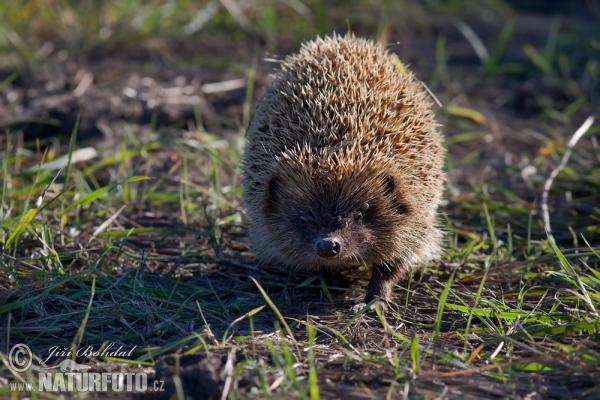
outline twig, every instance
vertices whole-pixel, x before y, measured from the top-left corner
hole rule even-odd
[[[500,343],[492,353],[486,363],[488,363],[493,360],[502,349],[504,347],[505,343],[506,342],[502,341]],[[509,335],[513,333],[514,333],[515,330],[518,324],[519,324],[520,318],[518,315],[517,317],[511,326],[506,330],[505,335]]]
[[[558,174],[566,165],[571,154],[573,148],[584,134],[594,122],[594,117],[590,116],[580,127],[575,133],[567,145],[567,148],[560,163],[551,173],[545,183],[542,196],[541,207],[542,215],[545,229],[547,233],[549,240],[555,241],[551,231],[550,218],[548,208],[548,194],[554,180]]]
[[[226,400],[228,396],[231,386],[233,380],[234,366],[235,355],[236,351],[235,347],[232,347],[228,353],[226,364],[223,372],[225,376],[224,385],[223,391],[221,395],[221,400]]]

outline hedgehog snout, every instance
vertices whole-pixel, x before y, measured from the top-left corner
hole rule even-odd
[[[318,256],[329,259],[339,256],[341,249],[341,244],[339,239],[335,237],[327,237],[320,240],[317,244],[315,249]]]

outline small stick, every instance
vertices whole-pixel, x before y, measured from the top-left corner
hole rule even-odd
[[[226,400],[228,396],[231,386],[233,380],[234,366],[235,355],[236,351],[235,347],[232,347],[228,353],[227,360],[223,372],[225,376],[224,386],[223,391],[221,395],[221,400]]]

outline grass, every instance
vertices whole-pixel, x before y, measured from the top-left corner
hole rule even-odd
[[[93,49],[106,49],[163,38],[175,47],[185,41],[209,45],[224,32],[223,42],[264,43],[253,55],[244,45],[235,54],[174,52],[158,44],[148,56],[154,66],[137,73],[151,75],[159,68],[184,70],[200,59],[201,70],[218,67],[218,79],[247,78],[246,90],[231,98],[217,96],[204,98],[210,107],[236,99],[235,125],[215,124],[205,105],[191,106],[183,124],[165,122],[158,107],[148,121],[117,120],[109,123],[123,132],[117,145],[77,137],[86,119],[82,113],[60,143],[47,139],[28,141],[13,122],[7,123],[1,143],[0,272],[0,395],[13,396],[9,382],[37,382],[37,369],[17,373],[7,362],[12,345],[25,342],[42,361],[51,347],[104,350],[112,343],[133,350],[131,357],[94,355],[76,359],[100,372],[116,369],[131,372],[146,371],[176,398],[212,393],[233,399],[250,398],[593,398],[600,384],[599,314],[600,300],[598,125],[586,133],[549,191],[553,241],[547,240],[539,210],[543,183],[560,162],[571,135],[598,104],[597,60],[592,57],[576,58],[572,54],[589,54],[588,36],[563,33],[560,22],[550,23],[544,43],[523,41],[518,16],[499,2],[486,5],[507,14],[497,30],[470,41],[451,29],[423,38],[433,62],[415,57],[409,67],[419,73],[445,106],[439,111],[448,150],[448,189],[441,219],[447,234],[443,259],[416,272],[394,290],[393,305],[386,311],[355,306],[362,298],[367,275],[359,271],[350,288],[340,288],[304,271],[289,271],[274,265],[258,265],[246,245],[245,221],[239,206],[239,156],[253,104],[266,82],[266,68],[257,59],[265,50],[294,49],[303,38],[328,30],[346,31],[346,21],[356,32],[383,32],[397,38],[392,22],[396,12],[462,16],[465,2],[455,1],[409,7],[404,3],[372,11],[361,1],[346,10],[321,2],[208,2],[199,7],[185,1],[165,3],[109,2],[99,9],[89,9],[97,3],[54,1],[8,2],[0,7],[0,26],[8,34],[0,49],[5,55],[0,90],[18,91],[19,85],[30,85],[27,76],[42,76],[47,55],[40,54],[43,32],[57,32],[56,46],[67,49],[69,59],[94,64]],[[458,65],[454,60],[458,36],[464,48],[485,45],[487,57]],[[462,31],[475,32],[467,15]],[[388,20],[384,27],[376,22],[383,14]],[[6,120],[17,117],[17,112],[7,112]],[[165,88],[174,86],[156,78]]]

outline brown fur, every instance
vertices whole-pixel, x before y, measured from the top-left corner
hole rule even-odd
[[[298,54],[288,56],[283,62],[280,70],[258,105],[247,132],[247,142],[243,162],[243,204],[251,221],[250,233],[252,246],[261,260],[282,262],[294,267],[311,268],[349,266],[363,264],[372,265],[373,271],[365,300],[388,296],[394,284],[416,264],[428,261],[439,254],[440,231],[436,226],[436,214],[443,187],[443,150],[427,94],[411,72],[405,77],[383,46],[352,36],[334,36],[305,43]],[[335,257],[325,258],[318,256],[323,239],[327,246],[337,242]]]

